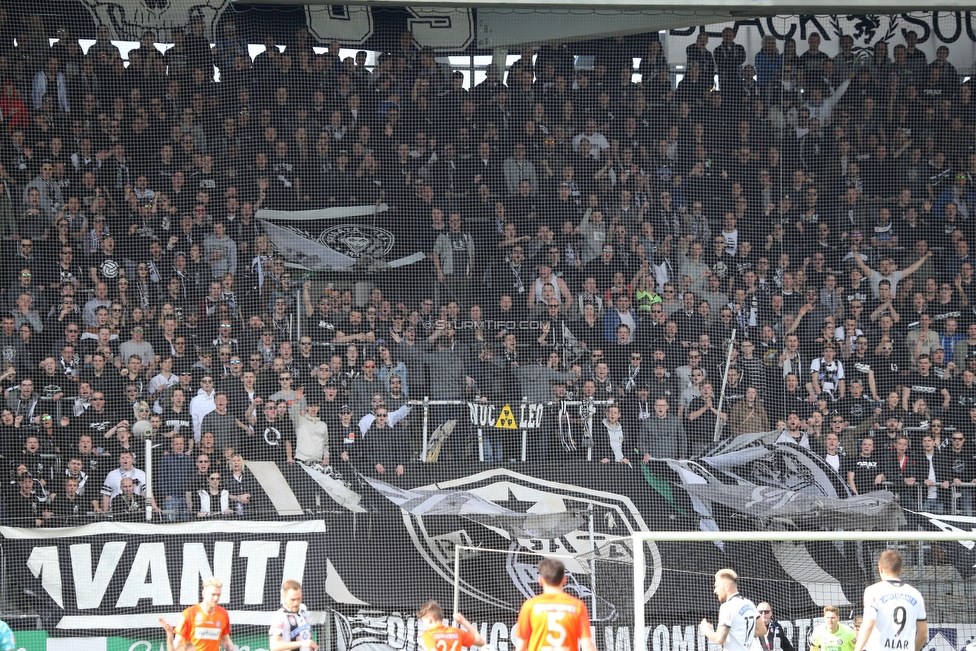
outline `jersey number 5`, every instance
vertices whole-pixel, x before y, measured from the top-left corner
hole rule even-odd
[[[546,637],[546,641],[547,645],[553,648],[564,648],[567,637],[567,632],[565,628],[560,622],[565,613],[561,612],[549,612],[547,619],[547,629],[548,633]]]

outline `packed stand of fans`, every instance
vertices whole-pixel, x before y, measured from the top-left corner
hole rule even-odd
[[[973,440],[976,430],[976,290],[968,242],[976,236],[976,102],[941,48],[929,62],[909,32],[906,44],[856,57],[847,38],[833,59],[820,52],[816,34],[798,55],[796,42],[767,38],[751,63],[729,29],[716,45],[703,33],[687,51],[687,67],[677,85],[655,34],[633,53],[621,38],[603,43],[591,69],[576,69],[571,45],[524,48],[518,61],[473,87],[406,34],[370,68],[365,51],[341,60],[337,42],[318,55],[303,28],[280,50],[273,35],[250,35],[267,48],[252,61],[232,21],[222,23],[214,49],[193,22],[163,54],[148,31],[125,63],[103,27],[86,53],[63,27],[52,47],[40,17],[11,25],[0,9],[0,114],[0,224],[5,250],[0,343],[4,397],[0,438],[11,475],[4,516],[13,525],[63,525],[89,516],[145,519],[147,506],[171,520],[264,514],[270,507],[244,461],[273,461],[297,485],[300,467],[352,466],[395,482],[421,454],[418,400],[546,403],[544,425],[529,438],[529,461],[574,460],[634,464],[656,458],[695,458],[730,435],[782,429],[782,439],[817,451],[859,494],[885,484],[913,497],[916,483],[930,509],[948,507],[951,484],[976,482]],[[376,275],[299,279],[272,249],[254,216],[257,209],[300,210],[382,203],[390,207],[380,220],[408,224],[427,260]],[[434,404],[429,429],[457,420],[440,460],[459,463],[478,458],[464,404]],[[131,434],[137,421],[149,421],[156,435],[154,498],[145,503],[144,445]],[[487,461],[509,462],[520,457],[520,432],[492,433],[484,441]],[[563,402],[600,400],[591,442],[585,436],[586,413]],[[353,280],[374,284],[361,303],[354,303]]]

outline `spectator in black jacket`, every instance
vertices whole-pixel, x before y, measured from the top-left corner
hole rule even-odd
[[[942,453],[946,456],[945,464],[948,469],[948,476],[953,486],[955,492],[959,495],[957,504],[955,508],[962,511],[967,516],[973,516],[973,492],[976,488],[976,460],[967,444],[967,437],[964,432],[957,430],[951,434],[949,447]]]
[[[881,471],[884,476],[884,480],[890,484],[892,491],[899,495],[903,505],[910,508],[918,507],[915,500],[916,493],[914,487],[922,482],[918,477],[920,470],[917,459],[909,453],[910,440],[907,435],[899,435],[895,439],[893,447],[881,455]]]
[[[400,435],[388,424],[388,411],[384,406],[376,410],[375,415],[376,419],[363,438],[366,449],[365,456],[375,473],[389,480],[393,479],[393,474],[397,477],[403,476],[406,470],[405,465],[408,461],[409,451],[407,446]]]
[[[771,606],[768,602],[760,602],[756,607],[766,626],[766,633],[762,636],[758,638],[763,651],[794,651],[794,647],[790,639],[786,634],[781,624],[772,618],[773,612]]]

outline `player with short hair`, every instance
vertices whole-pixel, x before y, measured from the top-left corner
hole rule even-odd
[[[269,631],[269,651],[289,651],[295,649],[319,649],[318,644],[312,639],[311,630],[307,609],[302,602],[303,593],[301,584],[297,581],[292,579],[288,579],[283,582],[281,589],[281,600],[282,606],[273,617]]]
[[[814,629],[810,639],[810,651],[853,651],[857,635],[854,630],[840,622],[840,612],[837,606],[829,605],[823,608],[824,623]]]
[[[538,564],[539,582],[542,587],[542,594],[525,601],[521,607],[515,631],[517,636],[515,651],[597,651],[592,635],[587,607],[583,601],[565,593],[562,588],[566,585],[565,567],[560,560],[546,558]]]
[[[714,629],[706,617],[702,619],[699,627],[702,634],[712,642],[723,647],[724,651],[749,651],[752,647],[754,637],[760,637],[766,634],[766,626],[753,602],[742,596],[738,590],[738,575],[734,570],[726,568],[718,570],[714,577],[714,592],[721,604],[717,625]]]
[[[418,645],[421,651],[460,651],[462,647],[481,646],[485,644],[485,639],[478,630],[460,612],[454,613],[453,618],[460,628],[448,626],[443,623],[443,610],[437,601],[431,600],[424,604],[418,611],[418,618],[426,627],[425,631],[419,636]]]
[[[855,651],[879,651],[883,649],[891,651],[920,651],[928,638],[927,617],[924,600],[918,590],[901,580],[902,558],[898,550],[886,549],[879,556],[878,569],[881,580],[867,587],[863,595],[864,619],[858,634]]]
[[[167,641],[167,651],[181,651],[190,646],[199,651],[218,651],[222,647],[227,651],[235,651],[236,647],[232,641],[229,615],[225,608],[218,605],[223,585],[222,581],[214,576],[203,581],[201,602],[184,610],[176,626],[172,626],[162,618],[158,618],[166,633]]]

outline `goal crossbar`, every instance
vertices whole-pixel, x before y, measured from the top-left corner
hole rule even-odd
[[[644,631],[645,623],[644,589],[646,574],[644,542],[704,542],[713,541],[736,542],[765,541],[772,542],[845,541],[931,541],[936,542],[947,541],[976,541],[976,532],[959,530],[939,531],[712,531],[671,531],[637,532],[631,535],[634,570],[633,594],[634,602],[634,651],[647,651]]]

